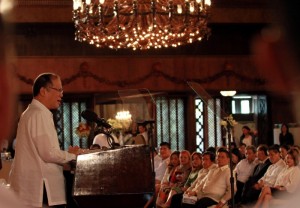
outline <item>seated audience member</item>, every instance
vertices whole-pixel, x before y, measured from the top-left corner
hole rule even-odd
[[[239,149],[238,148],[234,148],[230,150],[232,159],[233,170],[239,162],[243,159],[241,154],[240,153]]]
[[[230,149],[237,148],[237,144],[234,142],[230,142]]]
[[[160,143],[159,154],[154,155],[154,163],[155,181],[155,194],[156,196],[160,188],[161,182],[167,169],[168,165],[170,162],[170,157],[171,153],[170,144],[167,142],[162,142]],[[153,196],[151,196],[149,200],[147,202],[144,207],[145,208],[149,207],[153,202],[155,197]]]
[[[290,146],[283,144],[284,145],[280,145],[280,154],[282,159],[284,160],[286,156],[288,151],[290,150]]]
[[[239,148],[239,149],[242,159],[243,159],[247,158],[245,157],[246,147],[247,145],[244,143],[240,143]]]
[[[187,204],[182,204],[182,208],[191,207],[197,207],[206,208],[216,204],[215,208],[220,208],[224,206],[231,197],[231,185],[230,181],[231,175],[229,165],[230,160],[229,156],[229,152],[224,148],[219,148],[217,152],[217,161],[218,167],[209,171],[207,175],[201,182],[198,189],[197,197],[198,199],[195,205]],[[234,182],[234,193],[236,190],[236,186]]]
[[[298,145],[294,145],[289,148],[295,150],[299,153],[298,158],[299,162],[300,160],[300,147]],[[298,165],[300,168],[300,161]]]
[[[289,150],[285,159],[286,166],[278,175],[275,184],[272,186],[265,185],[262,189],[261,193],[257,202],[254,207],[254,208],[258,208],[260,207],[265,208],[269,207],[270,203],[270,200],[273,198],[278,199],[276,198],[283,199],[289,197],[294,193],[296,192],[299,187],[300,183],[300,170],[298,166],[299,161],[298,160],[298,152],[295,150]]]
[[[260,189],[264,186],[266,185],[269,186],[274,186],[276,180],[278,175],[285,167],[285,163],[281,158],[279,150],[279,147],[276,145],[272,145],[268,150],[269,156],[270,162],[271,160],[272,165],[270,165],[263,177],[260,179],[256,185],[256,187]]]
[[[246,182],[243,190],[241,200],[242,204],[247,204],[257,200],[260,192],[260,190],[255,189],[254,186],[258,181],[266,172],[269,166],[272,164],[268,156],[268,149],[267,145],[259,145],[257,149],[257,158],[259,163],[258,163],[254,169],[253,173]]]
[[[290,147],[293,149],[296,149],[300,154],[300,146],[298,145],[294,145]]]
[[[234,172],[236,173],[237,181],[237,191],[235,195],[235,203],[240,203],[243,189],[246,182],[252,174],[254,170],[254,169],[258,163],[258,162],[256,158],[256,148],[252,145],[246,147],[246,159],[241,160],[236,166]]]
[[[206,151],[211,152],[215,154],[216,154],[216,148],[211,146],[207,148]]]
[[[191,162],[192,168],[187,180],[185,184],[184,183],[183,191],[186,191],[196,179],[200,170],[202,169],[202,154],[197,152],[194,152],[191,156]]]
[[[151,146],[149,149],[150,149],[150,155],[151,163],[153,158],[154,166],[154,170],[157,169],[157,168],[159,164],[162,160],[156,149],[156,148]]]
[[[196,179],[191,185],[184,193],[185,195],[192,196],[197,196],[198,190],[199,187],[202,182],[202,181],[207,175],[210,170],[217,168],[217,166],[215,163],[215,155],[213,152],[209,152],[207,151],[203,153],[202,165],[203,167],[198,173],[198,175]],[[181,206],[181,201],[182,197],[179,199],[175,197],[173,197],[170,208],[180,208]]]
[[[198,186],[201,184],[202,179],[204,179],[210,170],[211,170],[218,167],[217,166],[215,163],[215,155],[213,152],[209,152],[207,151],[203,153],[202,165],[203,167],[198,173],[198,175],[196,179],[191,185],[185,192],[185,194],[197,196],[197,190]]]
[[[173,195],[181,193],[183,193],[184,189],[184,186],[187,181],[189,176],[192,169],[191,164],[191,156],[189,151],[185,150],[184,150],[180,152],[180,158],[179,156],[180,164],[180,165],[176,167],[175,172],[175,182],[171,184],[171,189],[168,195],[166,202],[164,204],[158,205],[164,208],[170,207],[171,200],[173,196]]]
[[[181,202],[183,193],[185,191],[198,179],[198,174],[200,170],[201,172],[202,166],[202,156],[200,153],[196,152],[195,152],[191,155],[192,163],[192,170],[183,188],[181,193],[178,193],[174,194],[172,198],[171,197],[170,207],[180,207]],[[175,192],[174,190],[171,191]],[[168,203],[167,206],[169,205]]]
[[[158,158],[160,158],[161,159],[159,164],[156,164],[154,165],[158,167],[156,168],[155,169],[155,182],[156,184],[160,184],[162,180],[168,165],[170,161],[170,158],[169,158],[171,154],[170,144],[167,142],[162,142],[160,143],[159,154],[153,159]]]
[[[157,194],[156,204],[158,205],[162,205],[167,199],[169,191],[170,193],[172,183],[175,183],[175,170],[180,164],[179,158],[180,152],[178,151],[173,151],[170,157],[170,161],[164,175],[158,190],[157,189],[159,187],[156,187]]]
[[[279,145],[274,145],[270,147],[269,147],[268,151],[269,155],[269,158],[272,164],[271,164],[262,178],[258,180],[258,181],[255,185],[254,183],[253,189],[254,189],[260,192],[261,190],[264,186],[268,186],[273,187],[276,181],[278,175],[285,167],[286,166],[284,161],[281,158],[279,150]]]

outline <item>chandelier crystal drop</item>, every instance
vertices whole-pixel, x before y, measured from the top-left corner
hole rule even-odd
[[[175,47],[199,41],[204,37],[208,37],[211,30],[207,27],[207,23],[211,2],[210,0],[73,0],[73,19],[75,26],[75,40],[82,42],[87,42],[98,47],[108,47],[114,49],[128,48],[137,49],[144,49],[170,47]]]

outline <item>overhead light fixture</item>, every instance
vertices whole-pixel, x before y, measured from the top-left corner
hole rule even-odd
[[[115,117],[117,120],[125,120],[129,121],[130,120],[131,122],[131,118],[132,116],[129,111],[121,111],[117,112],[117,113]]]
[[[230,90],[226,91],[220,91],[220,94],[225,97],[231,96],[231,97],[235,95],[236,93],[236,91]]]
[[[170,47],[175,47],[199,41],[203,38],[209,36],[210,30],[207,26],[207,21],[211,4],[211,0],[73,0],[73,19],[75,26],[75,40],[82,42],[87,42],[98,47],[108,47],[114,49],[126,48],[139,49],[144,49]]]

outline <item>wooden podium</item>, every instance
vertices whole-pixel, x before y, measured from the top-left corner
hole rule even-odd
[[[134,208],[143,207],[146,201],[145,195],[154,193],[154,175],[152,171],[149,146],[143,145],[123,146],[122,148],[103,151],[78,156],[76,166],[73,188],[73,196],[80,208],[130,208]]]

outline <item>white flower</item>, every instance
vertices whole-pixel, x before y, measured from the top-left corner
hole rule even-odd
[[[225,118],[221,121],[221,125],[227,127],[232,128],[239,123],[237,122],[236,122],[231,114],[227,117],[223,117]]]
[[[114,130],[124,130],[124,131],[128,130],[131,124],[132,120],[130,119],[125,120],[111,119],[111,118],[106,121],[111,125]]]
[[[227,126],[227,121],[223,120],[222,119],[220,123],[221,125],[222,126]]]

